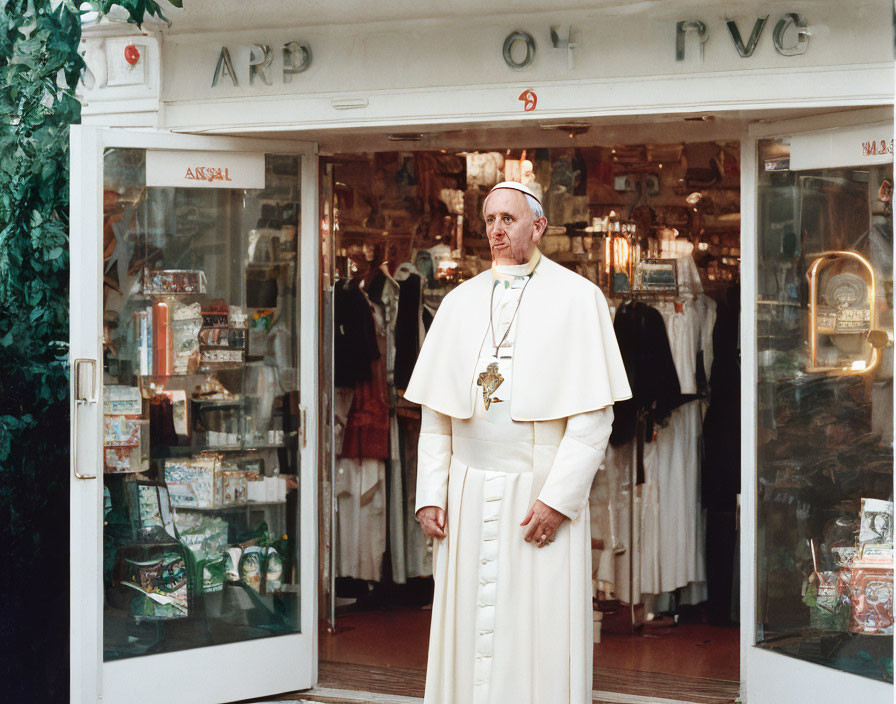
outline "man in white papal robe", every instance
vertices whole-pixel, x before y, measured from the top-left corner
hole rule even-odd
[[[528,188],[514,181],[496,184],[485,200],[483,211],[494,266],[445,296],[426,339],[404,398],[422,405],[422,422],[418,453],[417,519],[426,535],[434,540],[435,587],[424,704],[590,704],[593,660],[590,516],[587,502],[592,481],[603,459],[613,420],[612,403],[631,396],[605,298],[597,287],[540,254],[537,245],[547,226],[540,202]]]

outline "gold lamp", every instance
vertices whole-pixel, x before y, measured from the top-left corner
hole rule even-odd
[[[881,351],[889,342],[887,333],[877,328],[878,318],[875,306],[876,282],[873,267],[865,257],[850,251],[831,251],[818,254],[812,263],[807,274],[809,282],[809,361],[807,372],[837,375],[868,374],[881,362]],[[830,341],[829,345],[822,344],[825,340]]]

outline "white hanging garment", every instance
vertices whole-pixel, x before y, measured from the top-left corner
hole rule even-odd
[[[386,546],[386,516],[385,461],[369,459],[361,460],[338,458],[334,491],[338,505],[337,540],[337,577],[351,577],[371,581],[380,581],[382,577],[382,564]]]

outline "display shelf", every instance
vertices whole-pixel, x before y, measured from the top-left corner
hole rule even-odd
[[[176,511],[220,512],[224,511],[241,510],[254,508],[260,508],[285,505],[287,501],[272,501],[256,502],[250,501],[246,503],[234,504],[224,506],[210,507],[178,506],[171,507]]]
[[[194,403],[204,406],[240,406],[248,404],[249,399],[245,397],[234,399],[204,399],[192,397],[189,399]]]
[[[192,445],[151,447],[151,459],[163,459],[188,456],[198,453],[237,452],[280,449],[290,449],[291,443],[283,443],[279,444],[227,445]]]

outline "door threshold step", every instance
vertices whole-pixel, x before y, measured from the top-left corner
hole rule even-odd
[[[283,700],[273,700],[266,702],[257,702],[257,704],[422,704],[422,698],[399,695],[352,690],[346,690],[330,688],[315,688],[298,694],[299,699]],[[593,704],[698,704],[687,700],[661,698],[611,692],[593,691]]]

